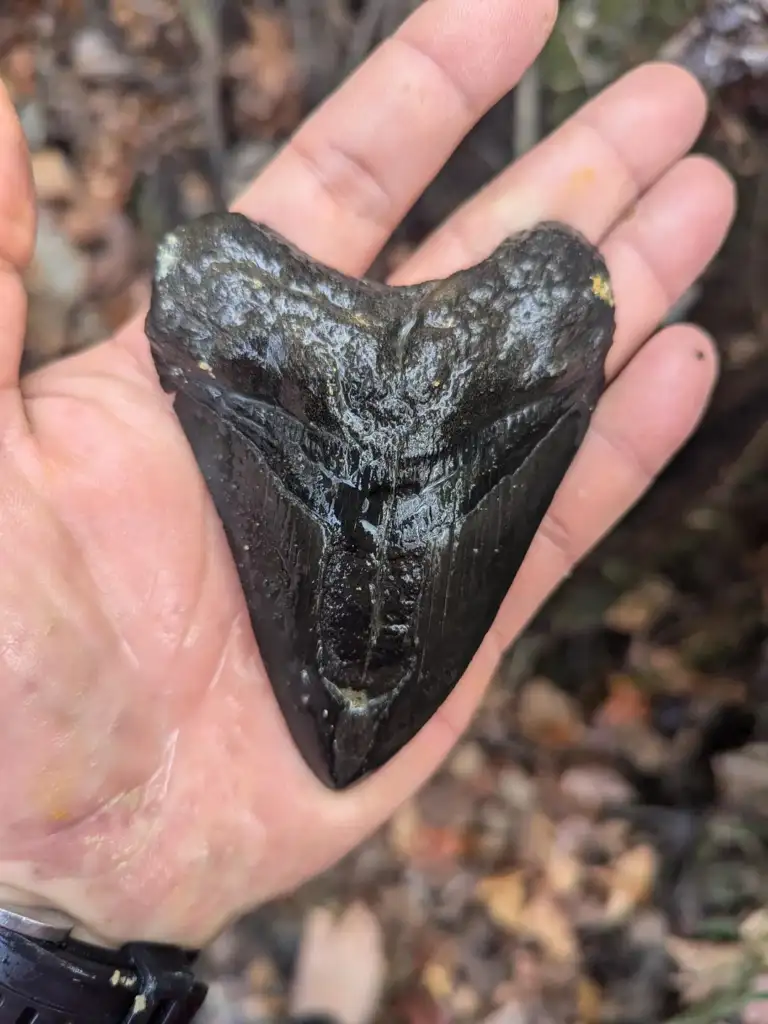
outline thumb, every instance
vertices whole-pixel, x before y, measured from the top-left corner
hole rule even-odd
[[[8,417],[20,414],[19,371],[25,332],[26,312],[26,296],[20,275],[33,255],[35,236],[35,200],[26,142],[8,92],[0,80],[0,436],[8,424]]]

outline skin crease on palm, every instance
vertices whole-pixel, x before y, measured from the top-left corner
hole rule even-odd
[[[686,156],[704,123],[706,99],[692,77],[670,66],[650,65],[634,70],[454,214],[397,272],[397,283],[447,275],[486,256],[504,236],[546,217],[569,222],[601,245],[612,273],[619,326],[606,369],[610,382],[587,437],[487,638],[461,683],[425,729],[389,765],[351,790],[334,794],[316,781],[290,740],[261,665],[228,547],[189,448],[155,376],[140,317],[107,343],[18,380],[26,303],[20,276],[33,248],[34,205],[22,135],[7,96],[0,96],[0,655],[4,765],[0,786],[0,899],[63,908],[91,935],[113,943],[136,937],[199,946],[235,914],[287,890],[331,864],[371,832],[435,770],[465,728],[505,648],[578,559],[622,516],[696,427],[716,378],[716,356],[711,341],[690,325],[654,332],[671,304],[703,270],[722,242],[734,212],[733,186],[724,171],[703,158]],[[513,85],[544,44],[557,14],[554,0],[428,0],[302,128],[237,205],[253,219],[265,221],[318,259],[351,273],[364,273],[391,231],[473,123]]]

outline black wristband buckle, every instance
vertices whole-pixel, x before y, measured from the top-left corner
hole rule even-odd
[[[188,1024],[198,1012],[205,998],[206,989],[196,978],[187,964],[180,965],[178,950],[149,944],[131,943],[122,948],[135,973],[138,984],[133,1004],[122,1024]]]
[[[179,948],[145,943],[130,943],[118,950],[107,950],[67,938],[57,941],[38,938],[0,926],[0,1024],[139,1024],[190,1024],[205,1000],[208,988],[193,973],[194,955]]]

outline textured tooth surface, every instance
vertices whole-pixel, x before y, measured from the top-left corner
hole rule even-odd
[[[604,383],[603,363],[614,332],[614,310],[607,270],[597,250],[570,228],[548,223],[508,239],[486,261],[443,280],[396,288],[350,278],[314,262],[269,230],[233,213],[204,217],[168,235],[159,248],[147,329],[162,385],[176,394],[175,409],[221,516],[247,599],[254,631],[276,696],[295,741],[311,768],[328,786],[343,788],[390,759],[427,721],[456,685],[489,628],[544,514],[581,441]]]

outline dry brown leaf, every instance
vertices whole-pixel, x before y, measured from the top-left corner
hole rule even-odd
[[[486,907],[491,917],[500,927],[513,932],[518,928],[522,911],[526,900],[526,878],[523,869],[499,876],[493,876],[480,880],[476,887],[476,896]]]
[[[62,355],[70,346],[70,320],[73,312],[84,295],[88,280],[88,264],[83,254],[76,249],[59,229],[48,210],[41,208],[38,217],[36,243],[34,257],[24,276],[29,298],[29,304],[25,342],[26,356],[35,366],[40,361]]]
[[[99,301],[98,308],[101,319],[110,334],[123,326],[132,317],[149,305],[151,292],[149,281],[144,278],[136,278],[116,295],[107,295]]]
[[[78,177],[70,162],[60,149],[48,148],[32,154],[31,159],[32,172],[37,198],[41,203],[68,203],[73,201],[80,187]]]
[[[609,878],[609,893],[606,909],[607,916],[613,920],[622,917],[647,900],[651,894],[655,880],[658,858],[655,849],[647,844],[641,844],[628,850],[619,856],[611,867]]]
[[[420,832],[413,859],[416,864],[426,867],[432,865],[453,863],[463,858],[467,851],[467,835],[461,828],[448,826],[439,826],[425,825]]]
[[[601,765],[579,765],[567,769],[560,778],[560,787],[563,794],[578,805],[581,809],[595,811],[607,805],[625,805],[633,802],[636,796],[634,789],[619,772],[612,768]]]
[[[764,964],[768,966],[768,908],[760,908],[749,915],[742,923],[739,931],[742,939],[750,949]]]
[[[465,1019],[476,1020],[480,1008],[481,1002],[479,993],[469,985],[464,984],[457,987],[450,999],[450,1007],[452,1014],[456,1017]]]
[[[542,812],[537,810],[527,819],[524,834],[521,838],[520,845],[521,856],[534,865],[543,866],[547,863],[555,842],[557,831],[555,824],[549,817]]]
[[[659,679],[660,683],[667,692],[674,693],[689,693],[695,690],[698,680],[696,673],[686,664],[678,650],[670,647],[664,647],[647,644],[638,645],[634,649],[637,653],[639,658],[642,653],[642,663],[638,666]]]
[[[299,75],[294,52],[284,21],[279,15],[259,9],[250,9],[245,12],[248,23],[250,38],[233,52],[228,63],[229,74],[239,86],[236,107],[245,124],[259,125],[263,131],[278,131],[284,127],[292,127],[298,116]]]
[[[653,578],[645,581],[635,589],[625,592],[607,611],[603,619],[607,626],[617,631],[632,634],[644,632],[654,623],[673,600],[675,591],[668,581],[658,578]]]
[[[592,738],[606,751],[625,754],[638,767],[649,772],[659,771],[667,764],[670,756],[670,743],[655,729],[643,722],[636,721],[609,726],[602,726],[596,724]]]
[[[521,1001],[512,999],[493,1013],[483,1021],[483,1024],[524,1024],[528,1019],[529,1015]]]
[[[395,1019],[403,1024],[449,1024],[442,1007],[423,986],[411,986],[394,998],[392,1008]]]
[[[306,921],[291,998],[291,1014],[296,1017],[313,1014],[326,1014],[341,1024],[368,1024],[377,1009],[383,988],[386,966],[381,928],[375,915],[363,903],[352,903],[338,919],[325,908],[314,908]]]
[[[582,878],[583,868],[579,861],[569,852],[554,847],[546,864],[545,875],[547,884],[555,895],[564,895],[574,892],[578,887]]]
[[[389,840],[396,854],[403,860],[410,859],[414,848],[418,831],[421,826],[421,819],[415,801],[411,800],[401,806],[392,818],[389,825]]]
[[[424,967],[421,974],[422,983],[432,997],[439,1002],[445,1001],[452,994],[454,986],[453,971],[443,961],[430,961]]]
[[[434,865],[459,860],[466,852],[468,834],[459,827],[432,825],[425,822],[414,800],[401,807],[392,820],[389,829],[390,843],[400,858],[422,866]]]
[[[131,48],[138,50],[146,50],[156,45],[161,32],[168,33],[171,28],[177,28],[173,41],[178,42],[184,39],[177,0],[156,0],[151,4],[137,4],[135,0],[110,0],[110,9],[112,20],[122,28],[128,37]]]
[[[517,713],[517,721],[521,732],[530,740],[551,747],[556,747],[572,745],[581,737],[584,731],[584,725],[578,703],[546,677],[536,677],[528,682],[521,692]]]
[[[639,721],[647,720],[649,713],[649,705],[646,695],[639,689],[634,681],[630,676],[616,673],[609,678],[609,694],[607,698],[597,711],[595,717],[596,724],[607,726],[618,726]]]
[[[585,977],[580,977],[578,982],[577,999],[578,1024],[593,1024],[601,1019],[603,998],[601,989],[594,981]]]
[[[13,46],[4,59],[2,65],[2,77],[13,99],[17,103],[35,98],[37,89],[37,50],[31,43],[19,42]]]
[[[752,993],[754,997],[750,999],[742,1009],[741,1018],[742,1024],[768,1024],[768,974],[762,974],[753,979],[752,986]]]
[[[665,948],[677,965],[679,970],[678,983],[686,1003],[696,1003],[707,998],[715,992],[734,983],[738,976],[745,962],[744,950],[740,943],[711,943],[691,940],[669,935],[665,941]]]
[[[544,967],[540,953],[521,944],[514,952],[513,967],[513,983],[512,994],[526,1002],[530,1003],[540,1000],[544,983]]]
[[[569,918],[552,898],[546,893],[541,892],[523,908],[519,921],[519,931],[537,941],[548,955],[556,961],[571,963],[576,960],[578,953],[578,944]]]
[[[248,966],[246,973],[250,990],[254,993],[270,993],[280,988],[280,979],[274,961],[267,956],[258,956]]]
[[[500,771],[496,778],[496,794],[509,806],[516,811],[529,811],[536,801],[536,782],[527,772],[517,765],[509,765]]]
[[[483,772],[487,764],[487,758],[480,744],[472,742],[465,742],[458,746],[447,765],[448,771],[456,778],[462,781],[471,781]]]

